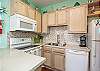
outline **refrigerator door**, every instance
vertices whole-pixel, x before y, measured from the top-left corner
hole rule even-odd
[[[92,44],[91,57],[91,71],[100,71],[100,42],[97,42],[93,41]]]
[[[95,63],[96,70],[94,71],[100,71],[100,42],[96,42],[96,53],[95,51],[96,55],[95,59],[96,57],[96,65]]]

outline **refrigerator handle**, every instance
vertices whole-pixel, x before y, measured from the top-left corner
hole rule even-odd
[[[94,50],[95,52],[94,57],[96,57],[96,45]]]

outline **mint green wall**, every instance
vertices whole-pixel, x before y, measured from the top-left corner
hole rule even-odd
[[[50,4],[50,5],[46,7],[42,7],[33,2],[33,0],[25,0],[26,2],[27,4],[27,2],[34,8],[36,8],[37,7],[42,14],[44,11],[52,11],[53,9],[53,11],[57,9],[62,8],[64,6],[68,7],[72,7],[76,2],[79,2],[81,4],[87,3],[89,1],[87,0],[64,0],[63,2],[54,4]]]
[[[64,7],[62,6],[71,7],[77,2],[79,2],[81,4],[87,3],[89,1],[87,0],[65,0],[65,1],[60,3],[54,4],[49,5],[49,6],[41,8],[41,13],[43,13],[45,11],[50,11],[58,9]]]
[[[2,20],[4,20],[3,23],[3,34],[0,34],[0,49],[1,47],[5,48],[10,47],[8,45],[9,43],[7,39],[7,34],[9,34],[10,22],[10,0],[0,0],[1,4],[1,7],[5,7],[7,10],[7,14],[2,14]]]

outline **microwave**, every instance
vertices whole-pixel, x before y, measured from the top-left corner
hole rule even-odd
[[[18,14],[13,14],[15,15],[10,16],[10,31],[30,31],[35,32],[37,29],[37,25],[35,20],[29,18]]]

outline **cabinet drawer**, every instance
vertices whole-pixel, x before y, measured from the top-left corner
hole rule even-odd
[[[44,46],[43,49],[43,51],[51,51],[52,48],[48,46]]]
[[[55,52],[60,53],[64,53],[64,49],[62,48],[52,48],[52,51]]]

